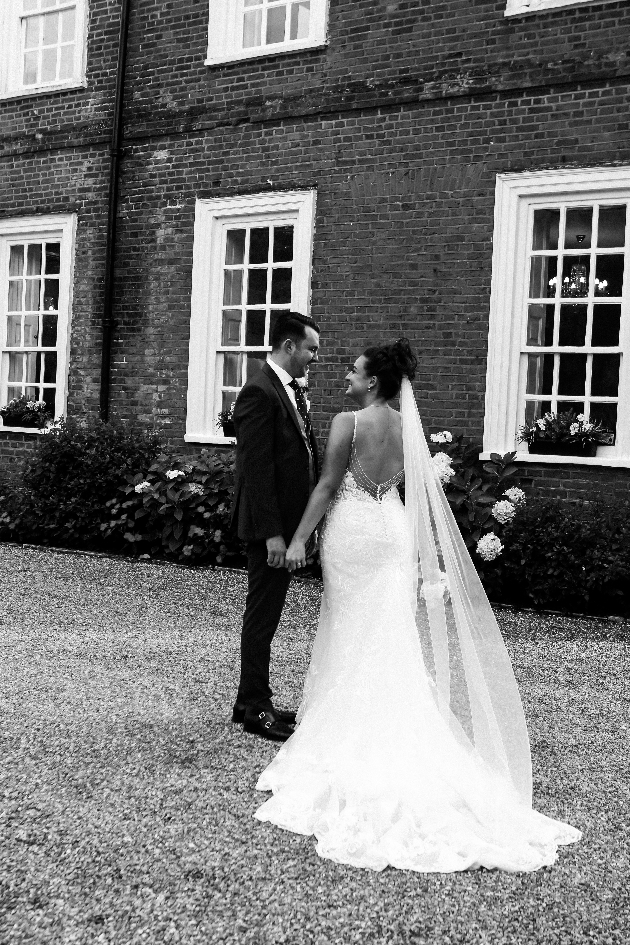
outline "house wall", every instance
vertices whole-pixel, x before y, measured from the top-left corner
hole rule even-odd
[[[312,313],[322,326],[321,362],[312,375],[314,419],[323,433],[332,414],[342,408],[345,367],[367,343],[407,335],[420,356],[416,389],[427,429],[449,429],[480,441],[483,425],[495,180],[497,172],[630,163],[627,105],[630,74],[624,40],[630,26],[630,9],[625,2],[566,8],[530,17],[503,18],[504,2],[331,0],[328,47],[209,68],[204,65],[208,6],[195,0],[140,0],[132,5],[117,253],[116,326],[112,356],[112,414],[158,427],[171,446],[194,453],[195,444],[184,445],[194,209],[196,198],[317,187],[317,205],[312,284]],[[21,149],[14,172],[0,160],[1,215],[26,213],[77,210],[79,215],[68,412],[97,411],[107,158],[116,35],[116,4],[92,3],[91,31],[87,91],[0,104],[15,129],[0,144]],[[625,496],[630,473],[622,468],[528,466],[522,471],[541,491],[576,496],[605,490]],[[0,457],[16,447],[20,434],[0,434]]]

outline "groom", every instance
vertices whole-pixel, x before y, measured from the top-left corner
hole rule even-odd
[[[284,565],[287,547],[299,523],[317,479],[317,452],[306,399],[297,379],[305,377],[310,364],[318,360],[319,327],[310,317],[286,311],[279,316],[273,328],[271,339],[272,350],[262,368],[244,385],[235,403],[234,418],[237,439],[235,496],[232,519],[240,538],[247,542],[248,574],[248,591],[241,638],[241,678],[231,720],[244,723],[245,730],[275,741],[285,741],[292,733],[296,713],[274,708],[269,680],[269,668],[271,643],[279,622],[291,576]]]

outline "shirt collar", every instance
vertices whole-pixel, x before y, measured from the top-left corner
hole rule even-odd
[[[268,357],[266,363],[267,363],[277,375],[285,387],[289,386],[293,380],[293,378],[290,374],[277,364]]]

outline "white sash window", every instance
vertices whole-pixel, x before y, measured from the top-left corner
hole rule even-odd
[[[87,0],[4,0],[0,15],[0,94],[6,97],[77,87],[85,82],[85,61]]]
[[[202,200],[197,201],[194,236],[187,420],[185,439],[190,442],[213,443],[228,442],[217,423],[218,412],[229,409],[246,380],[260,369],[271,349],[270,340],[275,320],[283,312],[293,310],[308,315],[315,191],[305,191]]]
[[[516,442],[517,429],[547,413],[574,411],[602,424],[610,431],[609,442],[598,446],[596,458],[563,457],[563,462],[630,466],[630,169],[617,167],[500,175],[497,181],[484,445],[485,454],[518,450],[519,460],[553,461],[539,455],[529,457],[526,444]]]
[[[212,65],[243,59],[296,51],[323,45],[326,41],[326,21],[328,0],[210,0],[209,15],[209,36],[207,64]]]
[[[598,3],[613,2],[613,0],[507,0],[506,8],[504,13],[505,17],[537,13],[542,13],[563,7],[576,7],[588,4]]]
[[[75,224],[75,215],[65,215],[0,221],[0,407],[22,396],[33,401],[43,401],[54,418],[65,414]]]

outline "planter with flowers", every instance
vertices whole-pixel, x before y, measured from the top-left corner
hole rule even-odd
[[[45,402],[28,399],[23,395],[12,400],[5,406],[0,409],[0,414],[5,428],[34,428],[39,429],[45,426],[52,418]]]
[[[597,445],[613,443],[614,435],[600,422],[588,422],[584,414],[576,414],[573,410],[555,414],[548,412],[541,418],[519,428],[517,440],[528,444],[529,453],[543,455],[567,455],[590,457],[596,456]]]
[[[225,437],[236,437],[236,432],[233,418],[234,406],[234,401],[228,409],[220,411],[217,417],[216,427],[222,430]]]

